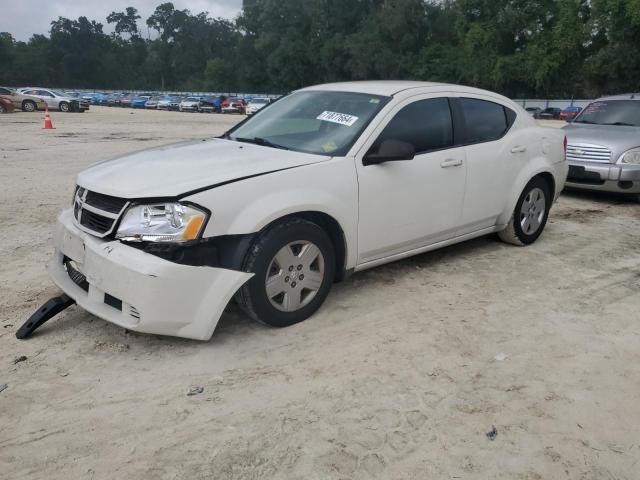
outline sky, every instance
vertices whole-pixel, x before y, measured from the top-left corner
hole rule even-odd
[[[137,8],[142,18],[139,23],[143,37],[147,37],[147,28],[144,22],[153,12],[156,6],[170,0],[0,0],[0,32],[10,32],[16,40],[26,41],[35,33],[48,35],[51,21],[61,16],[72,19],[76,19],[80,16],[85,16],[90,20],[95,20],[103,24],[103,30],[107,33],[112,32],[114,25],[107,24],[106,19],[107,15],[113,11],[124,11],[126,7],[131,6]],[[212,17],[234,18],[241,10],[242,0],[172,0],[176,9],[189,9],[192,13],[209,12]]]

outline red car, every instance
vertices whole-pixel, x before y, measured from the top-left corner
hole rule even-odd
[[[573,106],[569,106],[561,111],[560,114],[560,119],[565,121],[570,120],[574,118],[580,113],[582,109],[581,107]]]
[[[0,113],[9,113],[13,112],[15,108],[13,103],[11,100],[4,97],[0,97]]]
[[[246,108],[246,103],[244,99],[237,97],[231,97],[222,102],[221,107],[221,113],[236,113],[245,114]]]

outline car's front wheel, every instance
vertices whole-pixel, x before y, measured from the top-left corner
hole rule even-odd
[[[22,104],[22,110],[26,112],[32,112],[36,111],[37,107],[36,108],[36,103],[30,100],[24,100]]]
[[[60,111],[63,112],[68,112],[69,110],[69,104],[66,102],[60,102],[59,107]]]
[[[278,223],[261,234],[250,250],[244,262],[244,271],[255,274],[239,291],[236,298],[240,307],[253,318],[268,325],[276,327],[286,327],[305,320],[315,313],[327,297],[335,276],[335,252],[329,236],[322,228],[315,224],[300,218],[291,218]]]
[[[527,185],[519,198],[512,216],[507,226],[508,227],[499,233],[499,237],[505,242],[519,246],[529,245],[536,241],[542,233],[546,225],[551,204],[551,195],[548,183],[540,177],[534,177]]]

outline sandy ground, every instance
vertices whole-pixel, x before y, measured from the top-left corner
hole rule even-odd
[[[16,341],[14,331],[41,304],[56,292],[45,274],[55,216],[70,203],[76,173],[92,162],[147,147],[221,133],[241,117],[92,108],[87,114],[53,114],[56,131],[41,131],[42,114],[0,115],[0,264],[0,383],[9,385],[0,395],[0,478],[13,479],[452,479],[529,479],[633,480],[640,478],[640,206],[620,198],[589,195],[563,195],[540,242],[526,249],[511,247],[487,237],[362,273],[335,287],[323,309],[309,321],[281,331],[253,323],[230,304],[210,343],[129,333],[73,307],[43,327],[31,341]],[[193,385],[205,388],[201,395],[185,395]],[[493,442],[485,435],[495,424],[498,434]]]

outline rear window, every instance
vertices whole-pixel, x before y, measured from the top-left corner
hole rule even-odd
[[[483,100],[467,98],[460,99],[466,123],[466,143],[477,143],[494,141],[500,139],[508,130],[515,121],[516,115],[513,111],[499,104],[492,102]]]

